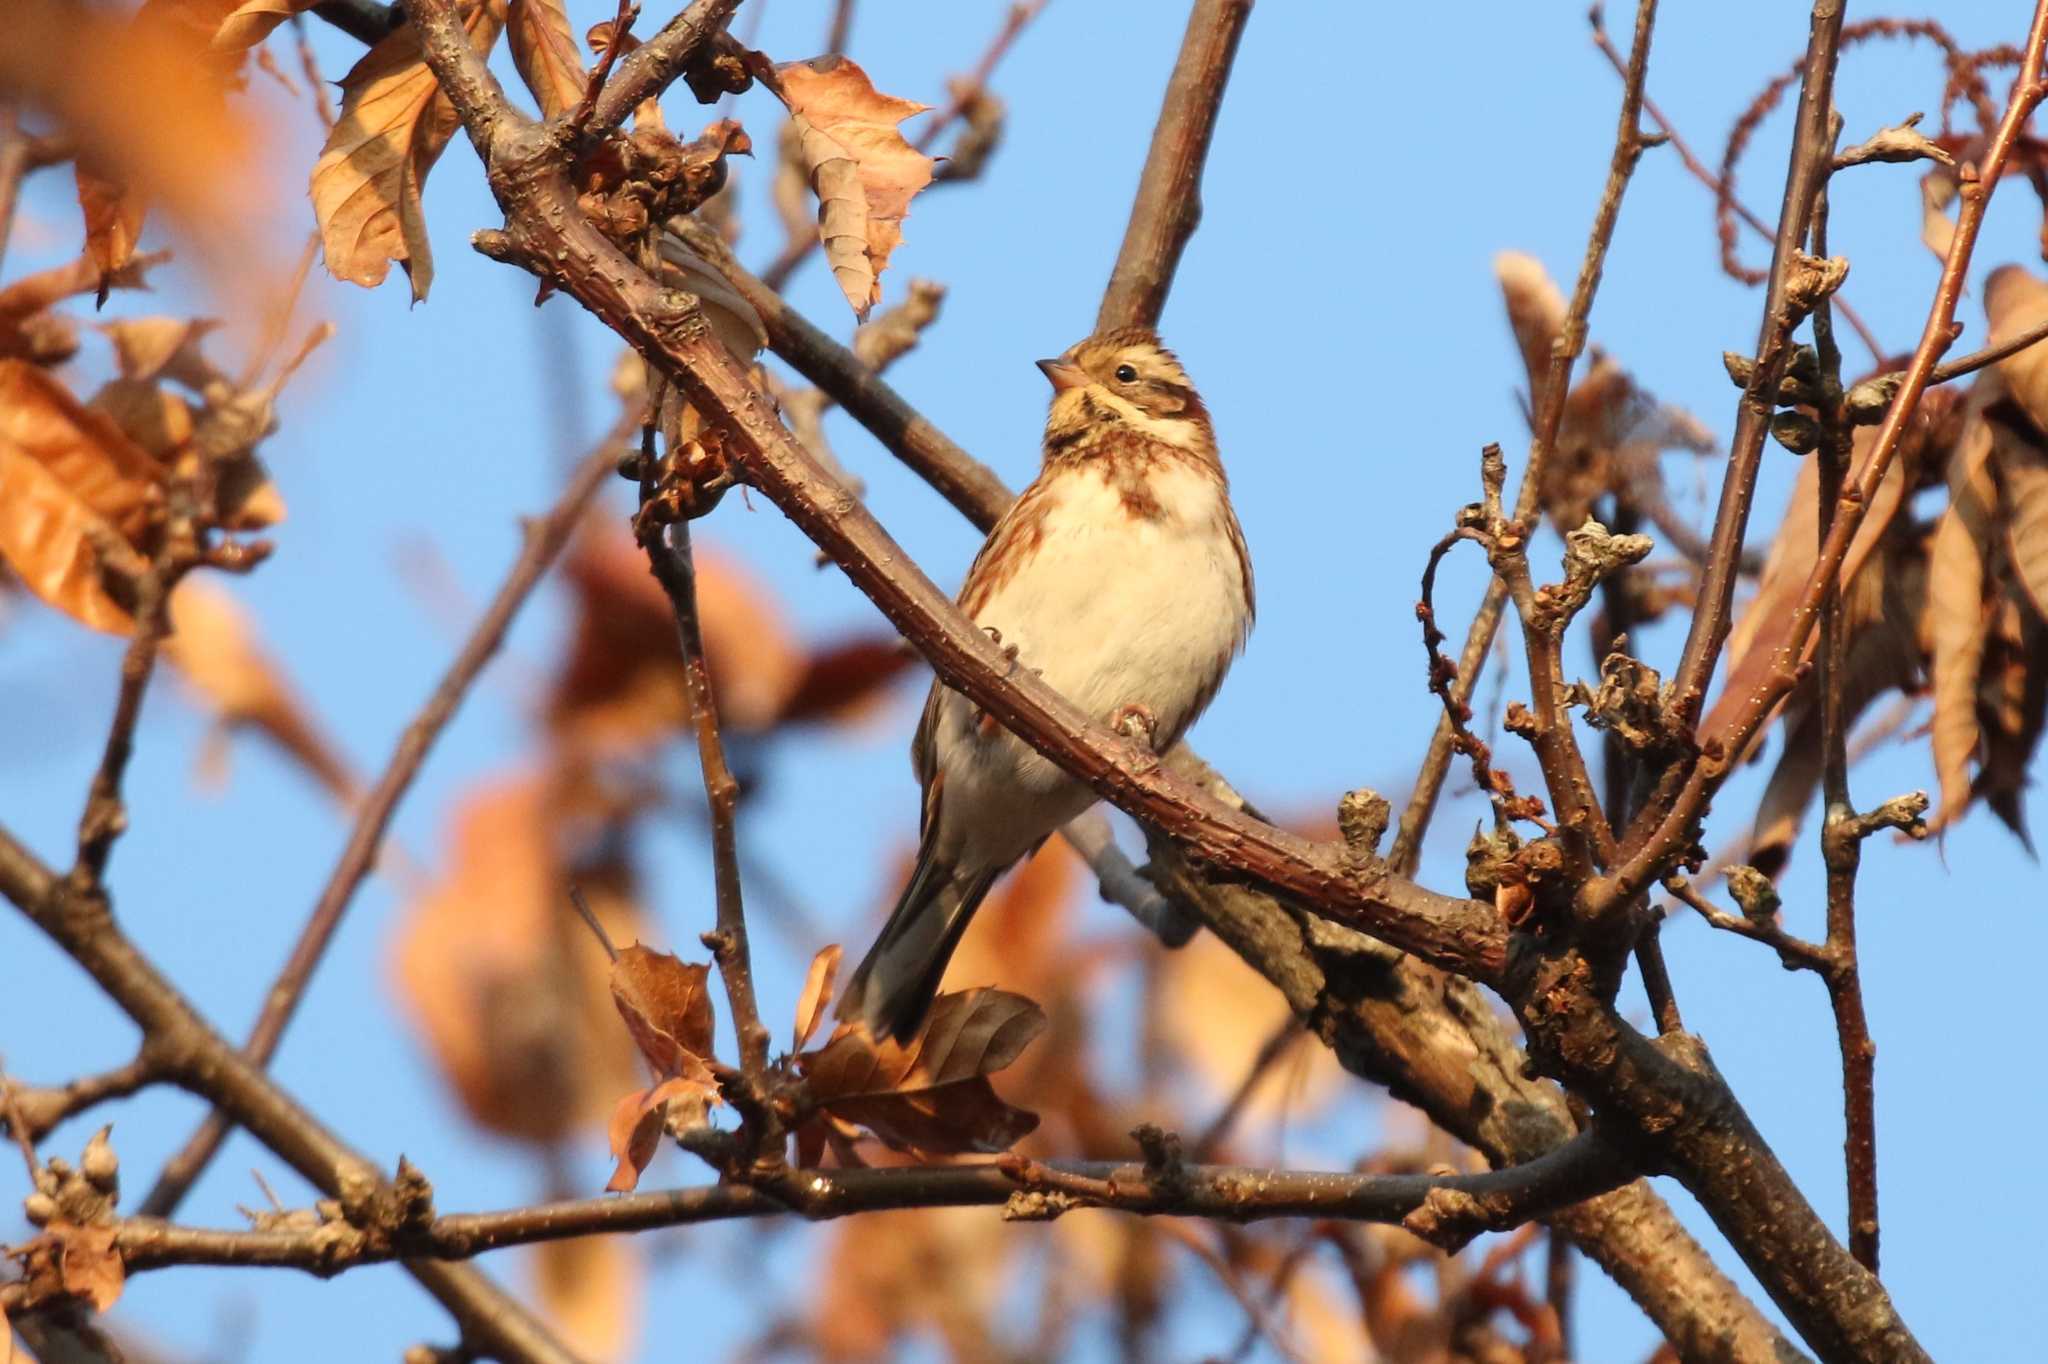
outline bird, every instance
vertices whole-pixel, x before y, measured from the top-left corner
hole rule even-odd
[[[1246,641],[1256,613],[1253,572],[1207,409],[1179,362],[1149,327],[1102,331],[1037,364],[1053,387],[1038,475],[999,519],[967,572],[957,605],[1013,658],[1093,718],[1167,753],[1207,707]],[[935,679],[912,742],[912,766],[922,789],[919,850],[913,871],[878,938],[848,982],[837,1009],[841,1019],[865,1023],[870,1036],[906,1042],[917,1033],[970,919],[1001,874],[1095,801],[1094,793],[1003,727],[968,698]]]

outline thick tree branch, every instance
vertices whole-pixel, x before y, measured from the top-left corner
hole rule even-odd
[[[282,970],[268,991],[243,1053],[256,1067],[267,1066],[356,892],[378,858],[396,808],[410,788],[432,748],[488,662],[496,655],[512,622],[570,538],[595,492],[615,467],[618,450],[628,431],[638,428],[638,414],[628,412],[582,464],[547,516],[526,526],[522,548],[499,589],[419,713],[401,735],[381,777],[363,800],[344,848]],[[231,1130],[227,1118],[218,1112],[209,1115],[168,1163],[139,1209],[143,1216],[170,1217]]]
[[[600,133],[618,127],[643,100],[660,96],[679,77],[709,42],[722,33],[742,0],[694,0],[654,35],[620,59],[600,95],[587,131]]]
[[[1130,326],[1157,327],[1180,257],[1201,218],[1200,179],[1240,36],[1252,10],[1252,0],[1194,0],[1177,61],[1170,77],[1121,248],[1097,315],[1097,332]]]
[[[346,1217],[368,1218],[392,1190],[373,1164],[346,1145],[215,1031],[118,927],[102,892],[72,888],[4,830],[0,830],[0,891],[79,965],[143,1032],[143,1059],[178,1085],[221,1108],[324,1193],[338,1200]],[[497,1357],[520,1364],[576,1364],[576,1357],[523,1307],[479,1273],[464,1266],[409,1260],[406,1269],[461,1322],[466,1337]]]

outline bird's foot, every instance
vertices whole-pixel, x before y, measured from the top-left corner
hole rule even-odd
[[[1110,716],[1110,727],[1128,739],[1144,742],[1148,747],[1156,746],[1157,728],[1156,719],[1148,707],[1140,703],[1126,703]]]

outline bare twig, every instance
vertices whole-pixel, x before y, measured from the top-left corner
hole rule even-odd
[[[60,1087],[14,1086],[16,1110],[28,1140],[40,1141],[60,1123],[105,1102],[126,1097],[166,1078],[162,1066],[146,1051],[126,1063],[108,1071],[70,1081]]]
[[[1216,119],[1240,37],[1252,8],[1251,0],[1194,0],[1176,65],[1170,77],[1121,247],[1097,315],[1097,332],[1130,326],[1157,327],[1181,254],[1201,218],[1200,181]]]
[[[1100,1161],[1045,1163],[1014,1157],[990,1164],[790,1172],[766,1187],[726,1184],[547,1203],[493,1213],[447,1215],[403,1225],[391,1208],[305,1230],[213,1230],[177,1226],[139,1217],[115,1223],[115,1244],[130,1274],[183,1264],[297,1268],[327,1275],[396,1259],[441,1267],[497,1249],[596,1234],[634,1232],[716,1221],[799,1214],[815,1222],[891,1207],[998,1206],[1013,1220],[1047,1220],[1084,1206],[1152,1216],[1191,1217],[1234,1223],[1285,1217],[1401,1224],[1440,1245],[1456,1248],[1481,1232],[1514,1227],[1543,1212],[1597,1194],[1635,1176],[1623,1158],[1591,1132],[1551,1154],[1509,1170],[1469,1175],[1394,1175],[1181,1165],[1168,1178],[1148,1165]],[[0,1286],[0,1308],[11,1312],[38,1305],[28,1284]]]
[[[716,930],[703,938],[712,947],[731,1006],[746,1080],[758,1086],[765,1071],[769,1033],[761,1021],[755,995],[743,905],[736,831],[738,786],[727,765],[698,614],[696,580],[686,520],[668,526],[665,534],[642,510],[640,542],[673,609],[684,662],[684,674],[711,823],[716,897]]]
[[[116,702],[100,762],[93,775],[79,823],[76,861],[69,876],[74,888],[85,892],[100,884],[113,845],[128,825],[121,789],[145,695],[151,682],[162,641],[170,631],[169,602],[172,589],[192,560],[178,559],[167,549],[139,579],[133,633],[123,654]]]
[[[638,413],[628,413],[579,467],[564,493],[546,516],[527,525],[521,550],[500,588],[419,713],[402,734],[383,773],[363,801],[340,856],[282,970],[269,989],[243,1052],[256,1067],[267,1066],[360,884],[375,864],[392,818],[436,741],[501,643],[508,628],[572,534],[592,496],[615,466],[618,448],[627,431],[638,426]],[[167,1164],[139,1210],[146,1216],[170,1216],[231,1130],[227,1118],[211,1113]]]
[[[0,829],[0,892],[74,960],[144,1033],[146,1050],[163,1066],[166,1079],[219,1106],[325,1194],[338,1200],[347,1216],[363,1217],[392,1197],[392,1187],[365,1157],[345,1145],[199,1016],[181,994],[137,949],[113,918],[107,897],[97,889],[81,894],[6,832]],[[454,1315],[468,1337],[503,1360],[526,1364],[579,1364],[536,1318],[483,1275],[464,1266],[407,1259],[405,1268]]]
[[[1643,151],[1650,145],[1639,128],[1655,14],[1655,0],[1639,0],[1635,31],[1626,72],[1622,105],[1608,172],[1566,316],[1552,347],[1550,364],[1535,403],[1528,459],[1514,505],[1514,521],[1531,527],[1539,511],[1545,470],[1561,427],[1574,364],[1586,345],[1588,322],[1627,187]],[[1403,815],[1390,861],[1396,870],[1408,875],[1419,862],[1421,846],[1458,739],[1448,714],[1438,722]],[[1508,583],[1497,575],[1491,582],[1471,625],[1450,694],[1461,706],[1467,703],[1491,645],[1508,597]],[[1541,723],[1556,726],[1559,716],[1539,716]],[[1600,10],[1593,10],[1596,27]]]

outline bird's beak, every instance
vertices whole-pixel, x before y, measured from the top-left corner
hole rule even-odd
[[[1086,372],[1077,365],[1058,359],[1042,359],[1035,362],[1051,383],[1056,393],[1087,385],[1091,381]]]

